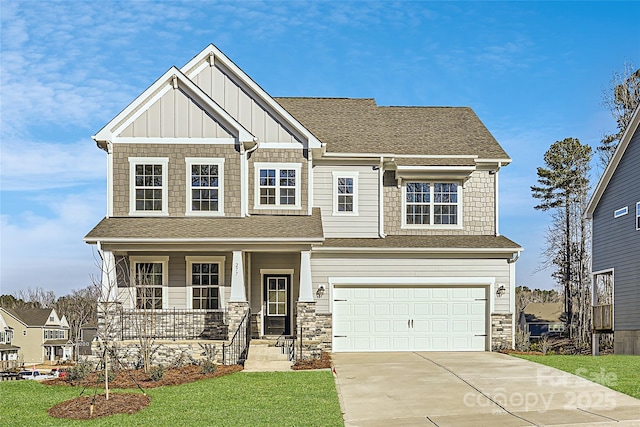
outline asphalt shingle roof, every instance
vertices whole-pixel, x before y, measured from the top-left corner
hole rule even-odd
[[[319,140],[327,144],[327,151],[339,153],[371,153],[405,155],[476,155],[480,158],[491,159],[508,159],[509,157],[470,107],[415,107],[377,106],[374,99],[330,98],[274,98],[277,102],[314,134]]]
[[[500,249],[517,250],[521,249],[520,245],[503,236],[483,235],[425,235],[421,236],[415,235],[389,235],[384,238],[332,238],[324,240],[323,247],[330,248],[372,248],[391,249],[414,248],[445,249]]]
[[[52,311],[52,309],[48,308],[43,309],[37,308],[22,309],[16,308],[15,309],[5,308],[7,312],[23,322],[24,323],[29,326],[44,326],[47,322]]]
[[[323,238],[323,232],[320,208],[313,208],[313,215],[255,215],[245,218],[211,217],[212,218],[192,217],[125,217],[105,218],[86,235],[85,241],[92,242],[113,239],[149,240],[160,239],[193,239],[197,240],[208,239],[301,239],[318,240]]]

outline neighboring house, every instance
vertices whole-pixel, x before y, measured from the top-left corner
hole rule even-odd
[[[565,329],[563,303],[558,302],[537,303],[533,302],[528,304],[521,312],[519,322],[521,329],[525,332],[529,333],[530,338],[541,338],[546,336],[562,334]]]
[[[251,326],[253,337],[303,337],[306,344],[334,351],[488,350],[512,346],[515,315],[515,263],[522,247],[498,233],[498,175],[511,159],[469,107],[382,107],[372,99],[273,98],[212,44],[180,69],[172,67],[93,137],[99,147],[107,153],[107,215],[84,239],[97,246],[103,260],[102,284],[113,314],[101,328],[113,338],[132,342],[150,327],[156,344],[182,340],[228,340],[240,329]]]
[[[18,361],[18,352],[20,348],[12,343],[14,331],[7,323],[2,312],[0,310],[0,370],[4,370],[5,365],[10,365],[5,362],[14,361]]]
[[[54,309],[27,308],[23,309],[0,308],[0,311],[9,327],[13,329],[13,345],[20,347],[19,356],[25,364],[40,363],[47,361],[67,360],[71,358],[72,345],[68,339],[69,326],[64,315],[61,319]]]
[[[594,308],[593,314],[594,336],[594,344],[597,343],[597,334],[604,332],[614,332],[614,353],[619,354],[631,354],[640,355],[640,129],[640,106],[635,111],[629,124],[615,152],[597,186],[587,208],[586,216],[592,220],[592,265]]]

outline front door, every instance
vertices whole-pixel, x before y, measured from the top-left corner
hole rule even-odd
[[[264,275],[264,331],[265,335],[290,335],[290,289],[291,275]]]

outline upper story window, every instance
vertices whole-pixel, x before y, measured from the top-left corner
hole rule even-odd
[[[195,309],[220,309],[222,306],[220,287],[224,282],[224,257],[186,257],[188,276],[188,293],[187,298],[190,303],[190,308]]]
[[[639,230],[640,230],[640,202],[637,202],[636,205],[636,229]]]
[[[614,211],[614,218],[617,218],[628,214],[628,206],[625,206],[625,207],[618,209]]]
[[[186,215],[192,215],[211,216],[224,214],[224,159],[208,158],[185,158],[187,173],[186,179],[187,185],[187,206]]]
[[[404,187],[404,218],[403,225],[412,227],[417,226],[424,226],[442,228],[460,227],[461,223],[461,206],[460,202],[461,198],[461,185],[451,182],[407,182]]]
[[[168,158],[133,158],[129,158],[130,168],[130,215],[168,215],[168,184],[167,180]]]
[[[138,309],[162,309],[167,298],[168,274],[167,269],[168,257],[144,257],[136,258],[132,257],[131,261],[133,269],[132,276],[134,278],[135,298],[135,307]]]
[[[333,215],[358,215],[358,172],[333,172]]]
[[[255,163],[255,208],[290,209],[300,209],[301,170],[301,165],[297,163]]]

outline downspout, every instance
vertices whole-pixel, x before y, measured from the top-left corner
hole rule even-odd
[[[512,314],[512,339],[511,345],[512,349],[515,348],[516,317],[520,314],[515,312],[515,289],[516,285],[515,272],[515,262],[519,259],[520,255],[520,251],[517,251],[514,257],[507,260],[509,270],[510,284],[513,285],[509,287],[509,310]]]
[[[495,200],[494,207],[494,224],[495,236],[500,236],[499,229],[499,171],[501,167],[501,162],[498,162],[498,166],[494,175],[494,196]],[[519,253],[518,256],[519,258]]]
[[[259,146],[258,138],[254,137],[253,140],[254,145],[250,149],[245,149],[244,141],[240,143],[241,157],[241,163],[240,167],[241,171],[241,217],[249,216],[249,178],[248,174],[249,168],[248,159],[249,159],[248,155],[255,151]]]
[[[378,179],[379,183],[378,190],[379,188],[378,194],[379,204],[378,211],[378,215],[379,237],[383,238],[387,236],[384,232],[384,191],[383,187],[384,167],[384,157],[381,156],[379,161],[378,170]]]

